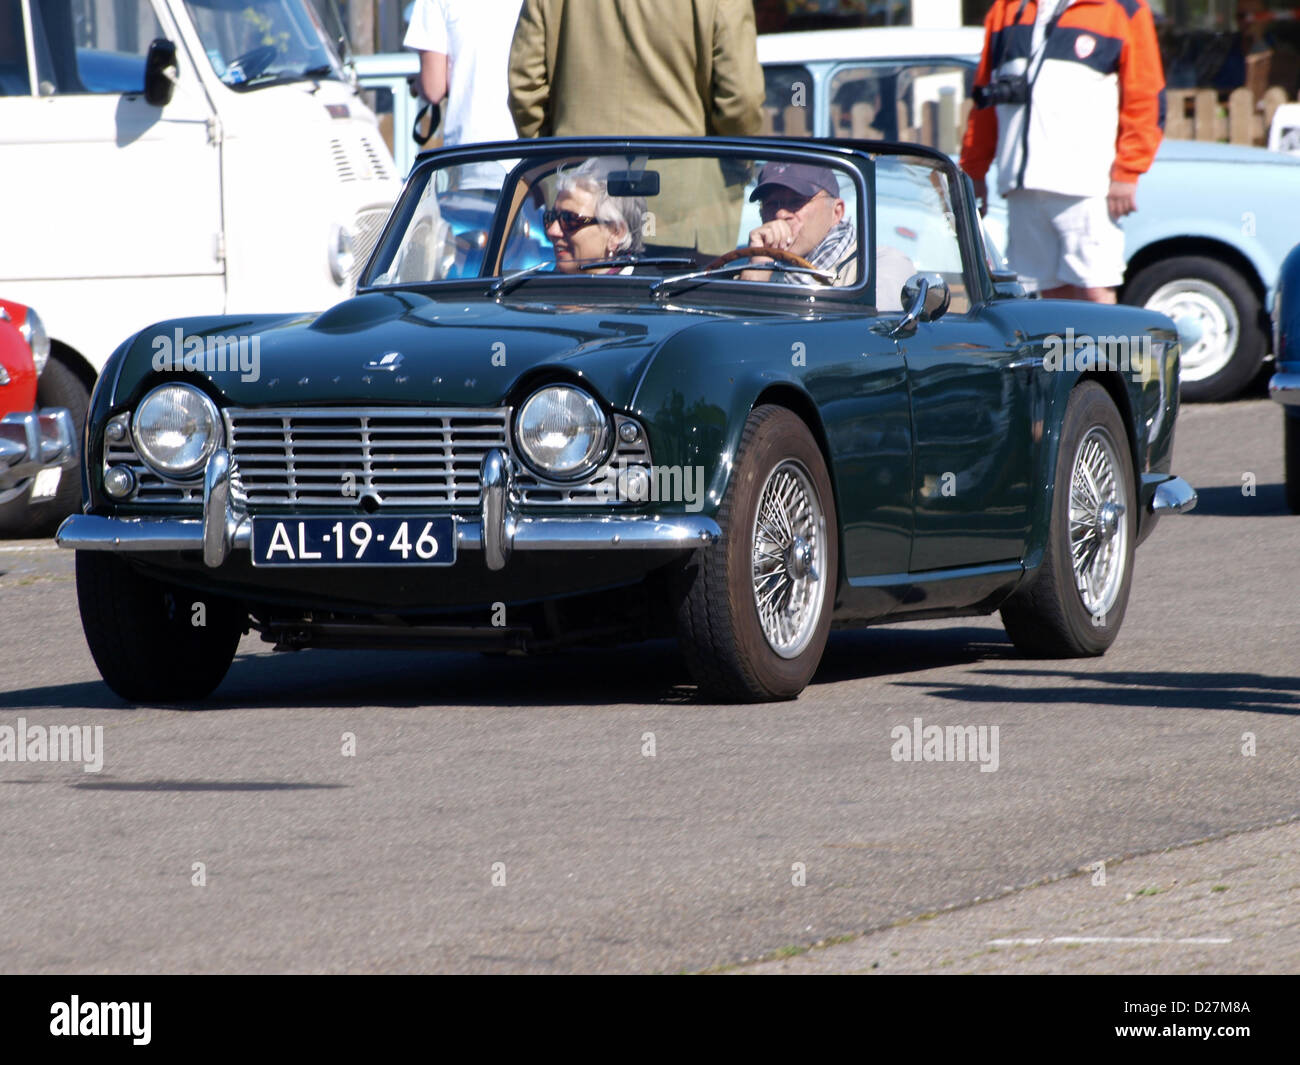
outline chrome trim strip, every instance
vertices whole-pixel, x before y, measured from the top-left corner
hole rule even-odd
[[[1271,399],[1285,406],[1300,406],[1300,373],[1278,372],[1271,377],[1269,384],[1269,394]]]
[[[1197,493],[1186,481],[1179,477],[1172,477],[1157,486],[1150,504],[1150,509],[1153,514],[1173,513],[1185,513],[1195,508],[1197,501]]]

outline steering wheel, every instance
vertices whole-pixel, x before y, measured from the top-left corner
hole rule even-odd
[[[232,60],[228,65],[228,69],[238,69],[244,76],[245,81],[255,77],[266,70],[279,54],[278,48],[274,45],[262,45],[249,50]]]
[[[829,285],[834,277],[819,270],[811,262],[796,254],[779,248],[741,246],[718,257],[706,265],[703,269],[712,270],[736,260],[760,255],[769,257],[779,262],[812,270]]]

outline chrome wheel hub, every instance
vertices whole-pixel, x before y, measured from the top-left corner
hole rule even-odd
[[[1087,433],[1076,451],[1070,483],[1069,521],[1071,558],[1076,587],[1086,610],[1095,617],[1104,616],[1114,605],[1122,588],[1127,557],[1128,523],[1123,519],[1126,512],[1126,472],[1119,462],[1117,449],[1109,433],[1103,427],[1095,426]]]
[[[1236,350],[1240,332],[1240,321],[1232,299],[1221,289],[1212,283],[1192,278],[1186,278],[1166,284],[1157,289],[1146,302],[1145,307],[1163,313],[1174,319],[1190,316],[1201,328],[1201,340],[1181,353],[1180,376],[1183,381],[1201,381],[1219,373],[1227,366]]]
[[[763,633],[770,647],[782,658],[795,658],[808,646],[818,625],[825,588],[826,527],[824,513],[806,468],[793,459],[776,466],[761,490],[752,535],[752,586],[755,606]]]

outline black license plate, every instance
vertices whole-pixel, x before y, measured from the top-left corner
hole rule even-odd
[[[286,566],[309,567],[338,566],[446,566],[454,563],[456,554],[456,532],[453,518],[340,517],[288,518],[256,517],[252,519],[252,559],[254,566]]]

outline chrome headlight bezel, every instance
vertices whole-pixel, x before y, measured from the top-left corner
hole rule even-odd
[[[31,351],[36,372],[39,378],[48,363],[51,345],[48,334],[39,315],[33,308],[28,307],[23,323],[19,327],[19,332]]]
[[[201,477],[209,458],[222,443],[224,438],[224,428],[220,412],[217,406],[207,394],[195,386],[178,382],[170,382],[156,387],[146,394],[131,413],[131,436],[136,452],[144,463],[159,476],[169,481],[187,481]],[[170,390],[179,390],[197,397],[202,410],[207,416],[211,425],[211,430],[196,459],[182,466],[171,466],[161,461],[155,452],[141,436],[141,415],[152,402],[161,402],[157,397]]]
[[[571,484],[588,479],[608,460],[614,438],[612,422],[608,414],[592,394],[584,389],[565,382],[551,382],[537,388],[518,406],[513,417],[512,434],[515,452],[528,469],[542,479],[559,484]],[[542,398],[547,392],[571,392],[580,398],[583,410],[590,418],[585,424],[592,434],[592,443],[584,452],[580,462],[560,468],[550,464],[530,450],[524,424],[534,403],[547,402]]]

